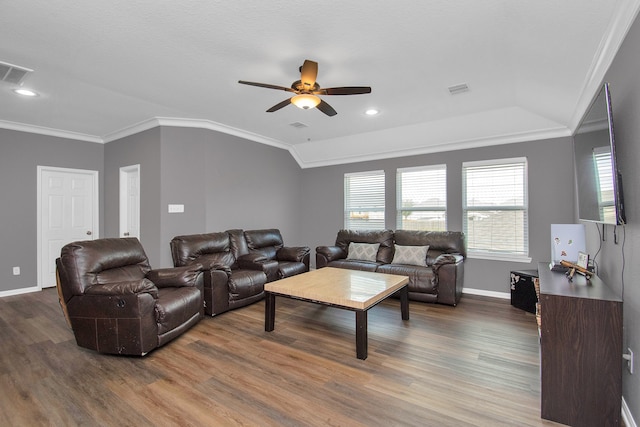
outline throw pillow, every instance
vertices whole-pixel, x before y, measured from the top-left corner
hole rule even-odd
[[[427,253],[429,246],[407,246],[395,245],[395,252],[392,263],[397,264],[405,264],[421,266],[427,266],[426,261]]]
[[[378,242],[377,244],[359,243],[351,242],[349,245],[347,259],[360,260],[367,261],[371,261],[375,262],[376,260],[378,249],[380,245]]]

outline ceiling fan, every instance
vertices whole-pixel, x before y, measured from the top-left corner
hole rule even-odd
[[[318,71],[318,63],[310,60],[305,60],[302,66],[300,67],[301,79],[293,82],[290,88],[282,86],[239,80],[237,83],[295,93],[295,95],[281,102],[266,110],[268,112],[274,112],[292,103],[302,109],[308,109],[316,107],[325,114],[329,116],[334,116],[338,113],[327,103],[317,95],[351,95],[371,93],[371,87],[365,86],[343,87],[321,88],[316,79]]]

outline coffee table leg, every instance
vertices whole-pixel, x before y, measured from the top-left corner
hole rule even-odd
[[[368,353],[368,343],[367,320],[367,310],[361,310],[363,311],[357,310],[359,311],[355,311],[356,317],[356,346],[357,358],[363,360],[367,359]]]
[[[265,331],[270,332],[274,330],[275,320],[275,295],[270,292],[265,292]]]
[[[402,316],[402,320],[409,320],[409,307],[408,290],[408,286],[404,286],[401,290],[400,292],[401,312]]]

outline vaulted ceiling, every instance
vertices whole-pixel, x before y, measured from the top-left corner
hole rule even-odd
[[[514,2],[510,0],[350,1],[251,0],[182,2],[150,0],[70,1],[13,0],[0,2],[0,61],[29,69],[21,85],[37,91],[38,97],[26,98],[14,94],[15,84],[0,81],[0,127],[74,138],[94,142],[107,142],[153,126],[164,125],[210,128],[289,150],[303,168],[316,166],[571,135],[599,87],[607,69],[640,7],[640,0],[531,0]],[[298,68],[306,58],[319,62],[318,81],[322,87],[372,86],[372,94],[348,96],[322,96],[339,114],[330,118],[316,109],[303,110],[291,105],[270,114],[265,110],[292,95],[287,92],[237,84],[238,79],[287,86],[301,77]],[[448,87],[466,83],[469,90],[452,96]],[[375,117],[363,114],[370,107],[380,111]]]

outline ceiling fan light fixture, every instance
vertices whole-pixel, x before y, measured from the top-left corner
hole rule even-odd
[[[320,98],[314,95],[308,94],[300,94],[291,98],[291,102],[299,108],[304,109],[308,109],[315,108],[321,102]]]
[[[18,88],[13,90],[16,94],[27,97],[35,97],[39,95],[36,92],[29,89],[23,88]]]

